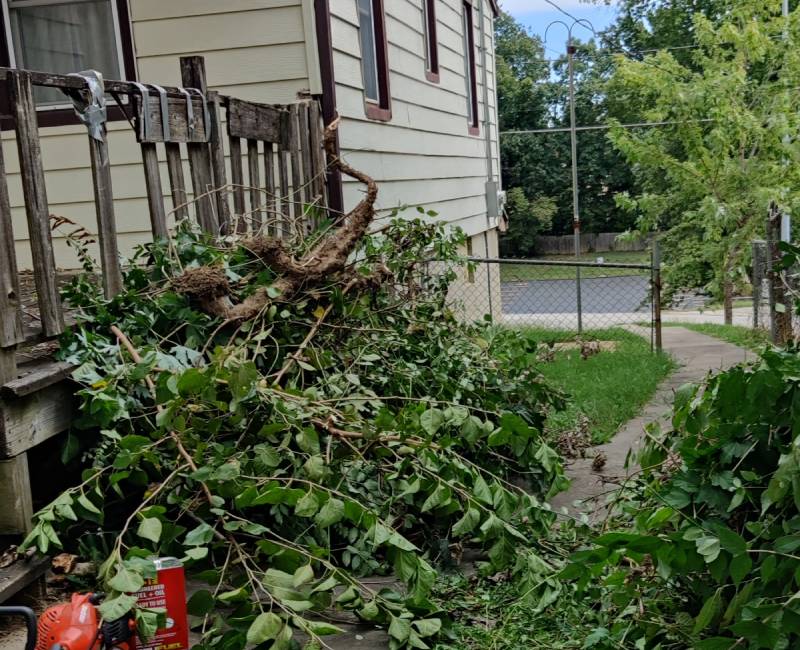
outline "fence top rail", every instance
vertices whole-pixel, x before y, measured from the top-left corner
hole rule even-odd
[[[63,89],[84,90],[88,88],[86,80],[78,76],[35,71],[4,67],[0,67],[0,81],[5,81],[10,73],[19,72],[27,73],[30,77],[31,83],[35,86],[43,86]],[[123,94],[139,94],[139,87],[132,82],[127,81],[104,79],[104,88],[107,92]],[[169,86],[164,86],[168,96],[179,98],[185,98],[184,92],[180,88]],[[150,84],[144,84],[151,94],[158,96],[159,91]]]
[[[651,265],[645,264],[620,263],[608,262],[588,262],[534,259],[498,258],[470,257],[467,259],[472,262],[519,265],[551,266],[572,267],[601,268],[615,268],[645,270],[651,270]]]

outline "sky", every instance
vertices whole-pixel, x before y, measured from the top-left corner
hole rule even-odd
[[[554,20],[562,20],[569,22],[568,18],[556,10],[544,0],[499,0],[502,8],[543,38],[548,25]],[[587,19],[594,25],[595,30],[599,32],[612,22],[615,15],[614,2],[609,6],[602,4],[587,4],[585,0],[553,0],[553,2],[578,18]],[[548,55],[563,55],[567,37],[566,29],[560,25],[554,25],[549,31],[546,45]],[[573,31],[574,35],[583,40],[590,36],[590,32],[578,26]]]

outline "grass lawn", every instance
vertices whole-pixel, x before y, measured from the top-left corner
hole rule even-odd
[[[609,440],[623,423],[635,416],[654,393],[657,386],[674,368],[674,363],[668,355],[651,353],[649,341],[623,329],[595,330],[584,334],[584,339],[618,342],[616,351],[602,351],[584,360],[579,349],[556,352],[554,360],[541,364],[541,371],[549,382],[569,395],[566,410],[549,416],[547,426],[554,438],[562,432],[575,429],[583,415],[587,417],[594,442],[599,443]],[[526,334],[542,344],[575,339],[575,334],[551,330],[525,329]]]
[[[575,267],[553,267],[533,265],[513,264],[501,264],[501,281],[515,281],[574,278],[576,274]],[[605,262],[636,264],[650,264],[650,254],[647,250],[640,252],[613,252],[584,254],[579,258],[581,262],[596,262],[598,257],[602,257]],[[626,269],[613,269],[581,268],[581,275],[585,278],[614,276],[647,273],[643,270],[641,271]],[[542,257],[537,259],[553,261],[575,262],[574,256],[552,255]]]
[[[751,328],[742,326],[718,324],[673,323],[665,322],[662,326],[669,327],[684,327],[693,331],[720,339],[741,347],[753,350],[758,351],[770,341],[769,333],[764,330],[755,330]]]

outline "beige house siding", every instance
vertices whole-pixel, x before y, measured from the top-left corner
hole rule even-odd
[[[342,120],[340,139],[343,154],[351,164],[372,174],[380,184],[379,207],[386,211],[405,205],[419,205],[439,213],[441,219],[460,226],[469,234],[481,233],[496,224],[487,224],[485,189],[487,177],[486,143],[484,129],[483,79],[480,51],[476,52],[480,135],[468,135],[466,89],[462,24],[462,0],[441,0],[436,3],[440,70],[440,84],[428,82],[425,77],[423,18],[423,0],[384,0],[388,49],[392,119],[388,122],[369,120],[365,114],[356,0],[335,0],[331,5],[331,23],[337,104]],[[484,3],[484,32],[487,54],[488,103],[493,161],[493,178],[499,182],[499,157],[495,103],[493,14],[489,0],[473,0],[476,50],[480,44],[479,1]],[[344,179],[345,207],[351,207],[361,198],[362,186]]]
[[[211,88],[252,101],[273,102],[292,102],[302,90],[320,90],[311,0],[261,0],[129,0],[138,76],[141,81],[180,86],[179,56],[194,54],[205,55],[208,83]],[[67,216],[94,233],[96,229],[86,129],[80,126],[42,128],[40,133],[51,213]],[[150,227],[140,149],[127,122],[110,122],[108,134],[117,220],[122,254],[129,254],[133,247],[150,239]],[[31,260],[19,177],[16,145],[11,131],[2,134],[3,153],[6,161],[19,265],[21,269],[30,268]],[[76,257],[59,235],[54,241],[57,265],[67,268],[76,267]],[[163,187],[168,188],[166,167],[162,165]]]

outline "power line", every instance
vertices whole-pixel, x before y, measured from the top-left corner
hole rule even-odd
[[[711,118],[705,118],[694,120],[673,120],[650,122],[629,123],[616,125],[609,124],[603,125],[588,125],[575,127],[575,131],[583,131],[604,130],[613,128],[617,126],[624,128],[637,128],[661,126],[691,123],[705,123],[717,121]],[[534,134],[561,133],[571,131],[570,127],[551,127],[538,129],[521,130],[501,131],[499,136],[511,135]]]

